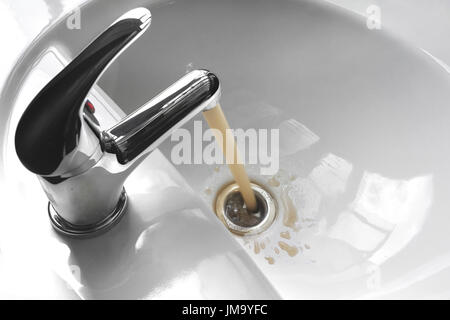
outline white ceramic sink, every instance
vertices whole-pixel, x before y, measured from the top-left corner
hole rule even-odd
[[[125,11],[138,6],[149,7],[153,15],[151,28],[112,65],[99,82],[99,99],[111,99],[127,114],[193,68],[207,68],[219,75],[223,88],[221,104],[233,128],[280,128],[280,171],[275,177],[258,175],[257,167],[249,167],[251,178],[267,186],[277,200],[279,213],[274,225],[261,235],[250,237],[232,236],[214,216],[212,205],[216,191],[231,178],[226,168],[203,165],[172,165],[169,161],[173,143],[167,140],[127,181],[131,205],[126,220],[110,233],[91,242],[75,242],[53,236],[45,208],[46,200],[35,178],[21,166],[8,146],[13,130],[2,135],[3,183],[7,206],[1,213],[0,261],[6,271],[0,274],[27,275],[21,283],[16,277],[2,279],[8,284],[6,294],[15,288],[27,288],[36,296],[57,295],[74,296],[64,282],[83,298],[118,297],[118,290],[127,298],[186,296],[186,291],[195,288],[196,297],[224,297],[344,298],[448,298],[450,290],[449,198],[450,182],[449,156],[450,80],[448,72],[431,56],[383,30],[369,30],[363,18],[320,1],[188,0],[178,1],[90,1],[81,10],[83,29],[76,31],[66,29],[64,19],[45,32],[28,50],[4,90],[9,90],[2,103],[13,101],[9,128],[38,85],[31,85],[32,91],[14,90],[13,82],[30,75],[29,63],[52,46],[68,58],[77,54],[91,39]],[[295,223],[283,223],[291,206],[296,213]],[[226,279],[210,272],[219,266]],[[79,270],[83,281],[74,281]],[[194,130],[190,122],[184,128]]]

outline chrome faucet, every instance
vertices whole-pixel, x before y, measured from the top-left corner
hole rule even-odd
[[[42,89],[29,105],[19,121],[15,137],[15,144],[18,157],[26,168],[36,174],[49,200],[48,211],[53,226],[57,231],[69,236],[78,237],[94,236],[106,231],[117,223],[126,211],[127,196],[123,185],[126,178],[142,161],[153,150],[177,128],[203,110],[212,108],[217,104],[220,96],[220,87],[218,78],[212,73],[206,70],[196,70],[189,73],[134,112],[108,130],[101,130],[96,120],[85,111],[86,98],[90,90],[100,76],[116,57],[121,53],[149,27],[151,19],[150,11],[144,8],[137,8],[126,13],[112,24],[92,42],[66,67]]]

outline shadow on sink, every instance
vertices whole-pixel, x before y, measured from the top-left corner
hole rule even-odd
[[[230,266],[237,270],[259,273],[258,269],[251,271],[240,262],[243,253],[238,250],[230,251],[229,237],[220,230],[221,226],[211,220],[215,217],[207,217],[200,208],[204,205],[189,192],[176,187],[170,187],[155,193],[130,196],[130,205],[127,213],[116,227],[101,237],[87,240],[71,239],[64,241],[71,250],[69,261],[70,266],[79,266],[80,287],[77,291],[83,298],[106,299],[178,298],[182,297],[203,298],[243,298],[248,294],[256,297],[266,284],[256,282],[244,272],[231,274],[225,270]]]

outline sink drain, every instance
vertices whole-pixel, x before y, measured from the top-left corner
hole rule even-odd
[[[228,229],[234,233],[240,235],[252,235],[260,233],[268,228],[274,220],[276,213],[276,205],[270,193],[265,190],[260,186],[252,182],[250,187],[254,190],[258,205],[258,211],[253,213],[247,211],[245,204],[240,192],[237,184],[233,183],[221,190],[216,199],[216,213]]]

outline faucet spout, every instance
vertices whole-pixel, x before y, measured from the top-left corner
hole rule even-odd
[[[216,106],[220,97],[220,86],[218,78],[212,73],[206,70],[194,70],[187,74],[175,83],[110,129],[103,132],[101,141],[105,152],[115,154],[120,164],[126,164],[141,155],[152,151],[175,130],[200,112]]]

